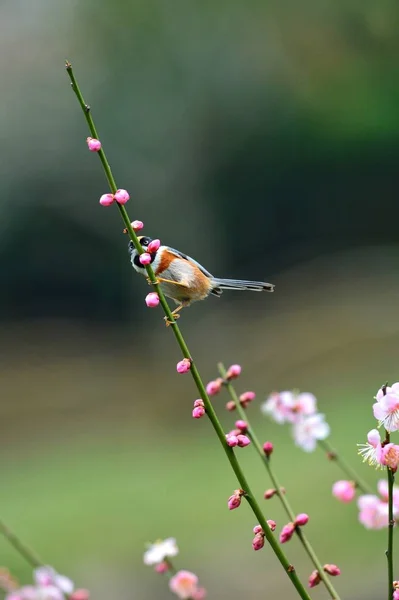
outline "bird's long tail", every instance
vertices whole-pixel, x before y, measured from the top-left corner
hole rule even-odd
[[[215,288],[237,290],[244,290],[262,292],[260,291],[274,292],[274,285],[269,283],[264,282],[244,280],[226,279],[212,278],[215,285]]]

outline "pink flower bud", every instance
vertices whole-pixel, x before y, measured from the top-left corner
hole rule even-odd
[[[264,547],[264,534],[262,533],[257,533],[253,539],[252,544],[253,550],[257,551]]]
[[[296,516],[294,525],[295,524],[297,526],[303,526],[307,524],[309,520],[309,516],[305,513],[301,513]]]
[[[273,520],[267,520],[267,523],[269,527],[272,530],[270,531],[275,531],[276,527],[277,526],[275,521]]]
[[[100,198],[99,203],[103,206],[109,206],[114,202],[114,198],[113,194],[109,193],[107,194],[103,194]]]
[[[199,406],[204,407],[204,403],[202,399],[198,399],[194,401],[194,407],[198,407]]]
[[[144,266],[146,266],[150,264],[152,259],[150,254],[146,252],[143,252],[139,257],[139,262]]]
[[[126,204],[126,203],[130,198],[129,194],[126,190],[122,189],[118,189],[116,193],[114,195],[116,201],[120,204]]]
[[[169,570],[169,566],[167,562],[166,561],[162,561],[161,563],[155,565],[154,569],[157,573],[161,574],[165,573]]]
[[[264,493],[264,497],[265,499],[269,499],[273,497],[277,492],[277,490],[275,489],[269,488],[271,489],[267,489]]]
[[[147,307],[153,308],[158,306],[160,301],[159,298],[158,294],[154,292],[150,292],[146,297],[145,300]]]
[[[90,596],[90,594],[89,590],[81,588],[82,589],[77,589],[72,592],[69,596],[69,600],[88,600]]]
[[[256,395],[253,391],[249,391],[242,393],[239,398],[241,405],[245,408],[247,405],[248,404],[255,399]]]
[[[226,409],[229,411],[234,411],[236,408],[235,402],[233,401],[228,401],[226,404]]]
[[[339,480],[334,483],[332,489],[332,495],[342,502],[346,503],[351,502],[354,498],[356,493],[355,490],[355,486],[354,482],[350,481],[343,480]]]
[[[131,225],[134,231],[138,231],[144,228],[144,223],[143,222],[139,220],[136,220],[132,222]]]
[[[295,527],[294,523],[290,522],[284,526],[280,534],[279,538],[281,543],[285,543],[289,541],[292,537],[295,531]]]
[[[326,564],[323,566],[323,570],[332,576],[337,576],[341,574],[341,572],[338,566],[334,564]]]
[[[393,593],[393,600],[399,600],[399,589],[395,589],[395,591]]]
[[[270,456],[273,451],[274,448],[272,442],[268,441],[266,441],[263,445],[263,450],[266,455],[266,456]]]
[[[253,533],[257,534],[258,533],[263,533],[263,529],[262,528],[259,524],[257,525],[253,528]]]
[[[241,435],[237,435],[238,445],[240,447],[244,447],[248,446],[251,442],[251,440],[245,435],[239,434]]]
[[[238,440],[237,436],[228,434],[226,436],[226,441],[228,446],[233,447],[234,447],[238,445]]]
[[[72,600],[88,600],[90,596],[90,594],[89,590],[85,589],[76,589],[69,595],[69,599]]]
[[[191,363],[190,359],[186,358],[184,358],[184,359],[178,362],[176,366],[176,369],[179,374],[183,374],[188,372],[189,371],[191,367]]]
[[[236,364],[232,365],[231,365],[227,371],[226,378],[227,380],[231,380],[236,378],[240,376],[241,370],[242,370],[240,365]]]
[[[242,420],[237,420],[235,423],[235,427],[243,433],[244,433],[247,431],[248,427],[248,425],[246,421]]]
[[[156,240],[152,240],[148,246],[147,249],[149,253],[153,253],[157,252],[157,251],[161,245],[161,243],[159,239],[154,239]]]
[[[230,511],[239,507],[241,503],[241,498],[243,494],[243,490],[239,489],[240,490],[235,490],[233,495],[229,497],[228,502],[228,507]]]
[[[320,583],[321,579],[319,574],[317,570],[314,570],[309,577],[308,581],[308,585],[311,589],[312,588],[316,586]]]
[[[213,396],[219,393],[221,389],[223,382],[224,381],[220,378],[217,379],[209,382],[206,387],[207,394],[210,396]]]
[[[204,416],[205,412],[205,408],[202,406],[197,406],[193,408],[192,415],[193,418],[198,419]]]
[[[89,150],[92,152],[98,152],[101,148],[101,143],[98,139],[89,137],[86,139]]]

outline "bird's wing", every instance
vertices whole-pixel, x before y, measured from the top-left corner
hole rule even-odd
[[[195,264],[200,270],[204,275],[210,278],[213,278],[213,275],[208,271],[199,263],[196,260],[189,256],[171,247],[167,246],[166,247],[169,252],[173,253],[174,254],[178,257],[191,262]]]

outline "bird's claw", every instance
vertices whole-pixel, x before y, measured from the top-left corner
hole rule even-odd
[[[169,319],[166,315],[164,318],[166,326],[167,327],[168,327],[174,324],[174,322],[169,320]],[[172,313],[173,316],[175,321],[179,318],[180,318],[180,314],[174,314]]]

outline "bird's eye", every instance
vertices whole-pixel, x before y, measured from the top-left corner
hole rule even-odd
[[[145,236],[141,238],[140,242],[142,246],[148,246],[151,242],[152,241],[151,238]]]

